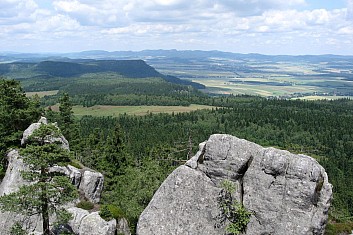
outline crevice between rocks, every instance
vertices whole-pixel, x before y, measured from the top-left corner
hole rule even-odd
[[[316,185],[313,197],[312,198],[312,202],[315,207],[319,206],[318,205],[318,202],[320,198],[321,194],[321,191],[323,187],[324,182],[324,178],[320,173],[320,176],[316,184]]]
[[[96,198],[97,189],[100,187],[101,187],[102,183],[102,179],[103,178],[99,177],[96,182],[95,185],[93,192],[93,197]]]
[[[203,164],[204,160],[204,157],[206,149],[206,144],[205,144],[202,149],[201,152],[201,153],[198,158],[197,160],[197,164]]]
[[[244,176],[249,168],[253,160],[253,156],[251,155],[248,161],[239,169],[238,173],[240,177],[238,180],[239,182],[240,188],[239,192],[240,196],[240,201],[241,205],[243,205],[244,191],[244,184],[243,180]]]

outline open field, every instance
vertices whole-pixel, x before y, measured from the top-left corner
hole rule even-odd
[[[75,116],[80,117],[87,115],[98,116],[117,116],[121,114],[135,115],[140,116],[146,115],[152,113],[154,114],[159,113],[173,113],[189,112],[201,109],[211,109],[216,107],[204,105],[196,105],[194,104],[189,106],[116,106],[98,105],[90,107],[76,106],[73,107],[73,111]],[[53,111],[58,111],[58,105],[56,105],[51,107]]]
[[[267,97],[295,98],[305,96],[332,96],[340,98],[353,95],[353,62],[350,58],[338,60],[331,58],[322,58],[318,61],[308,58],[284,59],[269,58],[264,60],[260,58],[246,59],[209,58],[204,60],[175,61],[175,63],[163,64],[163,60],[157,60],[151,61],[151,64],[163,73],[174,75],[200,83],[206,86],[205,93],[222,94],[238,94],[257,95]]]
[[[353,96],[305,96],[303,97],[297,98],[293,98],[293,99],[310,100],[321,100],[325,99],[330,100],[335,100],[345,98],[352,99],[353,101]]]
[[[34,92],[26,92],[26,96],[31,97],[35,96],[33,95],[37,95],[41,98],[45,96],[47,96],[56,95],[58,92],[58,90],[50,90],[52,91],[48,91]]]
[[[260,83],[256,85],[252,85],[244,83],[231,83],[227,81],[208,79],[194,79],[193,81],[206,85],[209,89],[212,88],[212,93],[225,94],[242,94],[253,95],[266,96],[264,97],[271,96],[281,96],[289,94],[298,93],[324,92],[325,90],[321,88],[316,88],[312,86],[298,85],[280,86],[266,85],[262,85],[261,82],[268,82],[268,80],[262,80],[258,78],[251,80],[250,78],[246,81],[256,81]]]

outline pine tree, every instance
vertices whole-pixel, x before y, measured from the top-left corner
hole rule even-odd
[[[26,216],[41,215],[43,222],[43,235],[50,235],[49,224],[49,215],[55,213],[59,218],[64,216],[67,221],[69,218],[64,210],[60,209],[62,205],[78,197],[77,190],[71,183],[68,177],[50,170],[51,167],[69,162],[69,151],[62,148],[61,142],[55,142],[55,138],[60,137],[60,131],[55,125],[49,124],[48,125],[42,124],[39,129],[35,130],[29,138],[26,147],[20,151],[24,163],[28,166],[28,170],[22,172],[21,174],[24,179],[30,182],[30,184],[22,186],[19,190],[13,193],[0,197],[0,210],[5,211],[9,211],[22,214]]]

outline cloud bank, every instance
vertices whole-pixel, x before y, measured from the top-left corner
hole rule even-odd
[[[323,8],[313,9],[305,8],[310,2],[303,0],[197,0],[192,1],[181,0],[47,0],[1,0],[0,5],[1,10],[0,15],[0,51],[26,51],[30,52],[43,51],[75,51],[95,49],[116,50],[169,49],[173,48],[184,49],[220,50],[247,53],[254,52],[270,54],[322,54],[326,53],[345,54],[353,54],[353,0],[347,0],[346,7],[334,9]]]

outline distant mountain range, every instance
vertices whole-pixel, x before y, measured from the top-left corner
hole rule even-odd
[[[249,54],[232,53],[228,52],[216,51],[186,50],[154,50],[132,51],[118,51],[110,52],[102,50],[94,50],[89,51],[66,53],[27,53],[5,52],[0,52],[0,62],[12,62],[16,61],[29,62],[37,62],[45,60],[58,61],[68,61],[80,59],[112,60],[120,59],[140,59],[147,60],[161,57],[166,58],[193,59],[220,58],[242,60],[252,60],[276,62],[281,61],[294,61],[317,62],[323,62],[335,60],[353,60],[353,56],[331,55],[330,54],[324,55],[300,55],[296,56],[288,55],[265,55],[253,53]]]

